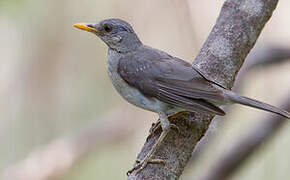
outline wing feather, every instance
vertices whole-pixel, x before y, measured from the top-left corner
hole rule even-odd
[[[198,89],[190,88],[186,88],[182,87],[178,84],[173,85],[171,84],[166,83],[158,82],[157,86],[161,89],[162,89],[174,94],[178,94],[178,95],[187,97],[192,98],[203,99],[215,101],[222,101],[225,99],[221,95],[219,91],[206,91]]]
[[[169,104],[173,104],[178,107],[182,108],[196,112],[197,111],[202,111],[202,112],[214,114],[219,115],[225,115],[225,112],[221,109],[214,105],[204,100],[200,99],[193,99],[185,97],[180,96],[166,91],[161,89],[159,89],[159,100],[164,101],[168,101],[167,104],[169,101]]]
[[[118,72],[123,79],[131,86],[136,88],[146,96],[156,98],[165,103],[192,111],[200,111],[213,114],[222,115],[226,114],[223,110],[216,106],[210,102],[220,102],[224,101],[221,91],[214,87],[211,82],[208,81],[202,76],[188,63],[180,59],[171,56],[161,51],[144,46],[134,53],[119,59]]]

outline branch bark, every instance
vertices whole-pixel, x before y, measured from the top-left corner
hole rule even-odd
[[[226,88],[231,88],[234,82],[235,77],[243,63],[245,58],[254,45],[258,37],[264,26],[271,16],[277,4],[278,0],[226,0],[222,8],[220,14],[214,27],[202,48],[194,61],[194,65],[208,78]],[[163,179],[178,179],[191,156],[192,152],[196,145],[206,132],[213,117],[209,115],[196,113],[188,113],[172,119],[171,122],[177,125],[181,129],[179,135],[172,131],[168,134],[163,143],[155,153],[153,158],[163,159],[166,160],[166,165],[154,164],[149,164],[143,170],[136,174],[136,170],[128,176],[127,180],[140,179],[154,180]],[[143,159],[152,147],[160,134],[158,131],[154,136],[148,138],[138,156],[138,159]]]

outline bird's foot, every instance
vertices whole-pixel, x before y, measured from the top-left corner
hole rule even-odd
[[[165,165],[165,161],[161,159],[152,159],[151,155],[147,155],[143,160],[136,160],[136,164],[132,169],[127,172],[127,176],[131,174],[132,172],[136,170],[136,174],[138,173],[146,167],[149,163],[154,164],[161,164]]]
[[[138,173],[146,167],[148,163],[159,164],[164,164],[165,166],[165,161],[161,159],[152,159],[152,156],[155,152],[164,139],[171,129],[175,130],[178,134],[180,134],[180,130],[179,127],[174,124],[171,124],[168,119],[165,113],[160,113],[160,121],[159,121],[155,124],[153,124],[150,130],[149,129],[150,134],[147,139],[147,140],[154,135],[155,131],[157,131],[160,127],[162,131],[159,137],[151,149],[148,153],[143,160],[140,161],[138,160],[133,168],[127,172],[127,175],[129,175],[134,171],[136,170],[137,172],[135,173]]]

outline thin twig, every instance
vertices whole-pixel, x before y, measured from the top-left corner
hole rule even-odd
[[[278,130],[287,122],[283,117],[276,115],[271,115],[265,120],[251,131],[248,135],[241,140],[227,153],[222,156],[207,172],[210,172],[200,180],[226,180],[232,175],[244,164],[246,160],[250,158],[259,147],[267,141],[273,137]],[[284,106],[286,110],[290,111],[290,96],[286,102]]]

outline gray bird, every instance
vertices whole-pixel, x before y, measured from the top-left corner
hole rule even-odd
[[[159,120],[163,131],[155,144],[145,158],[138,163],[133,169],[143,169],[150,162],[163,162],[150,158],[169,131],[171,126],[168,117],[179,112],[186,111],[203,113],[215,115],[225,115],[225,112],[218,106],[228,104],[237,103],[275,113],[290,119],[290,113],[268,104],[245,97],[240,96],[229,90],[223,88],[213,82],[206,79],[196,68],[186,61],[170,55],[165,52],[152,48],[143,44],[135,33],[130,24],[120,19],[107,19],[95,24],[75,24],[74,27],[91,32],[96,35],[106,43],[108,47],[107,58],[107,68],[108,74],[114,86],[121,96],[129,102],[134,105],[159,114]]]

